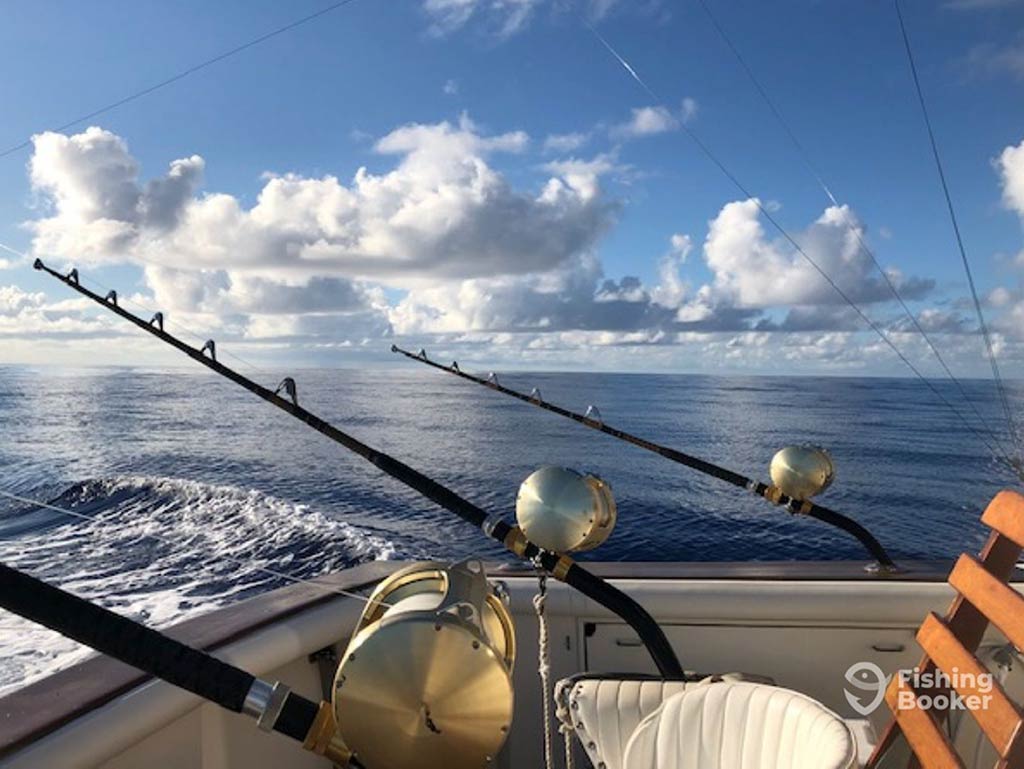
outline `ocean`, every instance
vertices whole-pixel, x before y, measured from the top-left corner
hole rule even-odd
[[[0,489],[78,512],[79,518],[0,497],[0,560],[159,628],[285,583],[261,568],[306,578],[372,559],[506,557],[475,530],[378,471],[375,467],[229,382],[201,370],[0,368]],[[567,373],[507,373],[501,383],[528,391],[537,385],[547,400],[581,411],[594,403],[607,423],[763,480],[774,451],[795,442],[828,447],[837,465],[837,481],[819,501],[865,524],[897,558],[949,558],[984,541],[978,517],[989,497],[1014,480],[958,418],[921,383],[910,379],[813,378]],[[841,531],[787,513],[720,481],[468,382],[423,368],[294,371],[302,404],[362,440],[408,463],[478,504],[512,520],[517,486],[533,469],[553,463],[595,473],[611,483],[619,508],[618,524],[610,540],[584,560],[686,561],[868,559],[858,543]],[[0,610],[0,694],[81,659],[88,650]],[[1004,426],[990,382],[967,381],[966,391],[993,429]],[[938,384],[946,398],[977,422],[954,384]],[[284,373],[242,370],[267,385],[276,385]],[[1012,394],[1018,408],[1024,401],[1024,389],[1017,383]]]

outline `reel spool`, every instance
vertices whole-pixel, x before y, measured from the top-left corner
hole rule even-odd
[[[514,629],[509,611],[487,581],[481,561],[469,560],[448,566],[437,562],[417,563],[399,571],[378,585],[365,608],[334,679],[333,704],[341,738],[367,769],[480,769],[494,758],[508,736],[513,714],[513,689],[511,676],[515,655]]]
[[[770,463],[770,476],[773,483],[782,493],[798,501],[804,501],[825,491],[833,482],[835,474],[834,464],[828,452],[821,448],[810,446],[790,446],[782,449],[775,454]]]
[[[616,523],[617,512],[610,486],[600,478],[563,467],[547,466],[532,473],[520,486],[516,501],[516,513],[517,523],[528,540],[549,551],[563,553],[591,550],[603,543],[610,535]]]

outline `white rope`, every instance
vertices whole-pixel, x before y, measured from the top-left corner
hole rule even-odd
[[[575,732],[571,724],[563,720],[559,726],[559,730],[563,736],[566,769],[574,769],[573,746],[573,740]]]
[[[538,620],[538,656],[539,666],[538,670],[541,682],[545,765],[545,769],[554,769],[552,744],[550,666],[548,627],[545,612],[545,605],[547,597],[547,590],[546,585],[547,577],[546,573],[539,571],[538,576],[538,592],[533,599],[533,604]]]
[[[366,596],[288,574],[264,567],[258,567],[247,561],[220,553],[217,557],[263,574],[290,582],[307,586],[323,592],[333,593],[354,599],[367,604],[371,598]],[[0,489],[0,496],[19,502],[36,506],[76,518],[96,523],[97,516],[93,516],[59,507],[51,504],[16,494]],[[158,534],[146,533],[142,537],[155,540],[176,549],[180,549],[180,542]],[[382,601],[381,605],[388,605]]]

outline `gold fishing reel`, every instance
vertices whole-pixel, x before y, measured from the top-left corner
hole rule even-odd
[[[795,500],[804,501],[825,491],[833,482],[835,475],[834,463],[829,453],[824,449],[812,446],[790,446],[782,449],[775,454],[771,461],[769,473],[773,484],[784,494]]]
[[[481,561],[472,559],[451,565],[429,562],[415,564],[400,570],[379,584],[367,603],[336,674],[333,689],[333,705],[341,738],[366,769],[481,769],[496,757],[511,728],[513,709],[512,671],[515,657],[515,637],[511,616],[503,600],[487,581]]]
[[[585,475],[571,469],[557,466],[547,466],[539,469],[526,478],[520,486],[516,501],[516,521],[528,540],[547,550],[558,553],[567,553],[595,549],[609,537],[616,523],[617,511],[609,484],[594,475]]]

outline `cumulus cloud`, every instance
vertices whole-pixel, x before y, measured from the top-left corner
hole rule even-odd
[[[391,319],[396,333],[405,334],[478,332],[549,332],[569,330],[632,331],[642,329],[657,329],[672,322],[673,310],[657,304],[637,278],[628,276],[618,281],[605,279],[599,261],[591,256],[583,256],[574,262],[550,272],[525,276],[474,279],[413,290],[392,310]]]
[[[1007,146],[995,162],[1000,173],[1004,203],[1009,209],[1014,211],[1024,219],[1024,139],[1020,144]]]
[[[30,175],[35,189],[52,204],[53,214],[30,223],[36,255],[72,255],[81,262],[133,262],[177,268],[271,272],[294,276],[333,275],[380,280],[399,286],[424,278],[455,278],[547,270],[591,248],[612,222],[615,206],[602,198],[597,180],[601,168],[576,166],[550,178],[535,191],[518,190],[487,163],[490,154],[523,152],[530,139],[521,131],[486,136],[465,115],[458,123],[411,124],[392,131],[374,144],[378,155],[398,158],[394,169],[377,175],[361,167],[348,185],[335,176],[309,178],[291,174],[267,178],[254,206],[246,209],[235,196],[215,193],[195,195],[204,163],[199,156],[172,162],[166,175],[144,184],[138,180],[138,165],[121,138],[95,127],[71,138],[50,132],[36,137]]]
[[[102,263],[134,263],[141,266],[145,293],[137,299],[218,337],[260,345],[293,344],[317,349],[373,347],[392,334],[472,350],[476,345],[526,356],[536,365],[564,360],[568,349],[586,366],[587,348],[616,350],[621,366],[635,350],[645,349],[653,362],[666,350],[757,366],[776,361],[808,361],[841,368],[892,356],[814,268],[788,243],[766,233],[756,199],[727,202],[697,237],[669,230],[652,278],[607,275],[596,245],[616,218],[619,204],[605,191],[606,178],[631,172],[615,153],[553,158],[538,168],[530,137],[519,131],[489,134],[464,117],[458,121],[401,126],[372,145],[385,170],[359,169],[347,183],[334,176],[266,175],[254,205],[247,207],[231,195],[200,192],[204,162],[198,156],[175,161],[156,179],[145,180],[122,138],[96,128],[74,136],[40,134],[30,168],[33,187],[47,205],[32,227],[34,253]],[[898,319],[886,285],[858,243],[869,234],[849,208],[829,208],[794,235],[805,251],[852,297],[913,352],[920,346],[909,323]],[[48,333],[111,334],[110,322],[86,306],[49,304],[41,294],[0,288],[0,335],[28,337],[45,327]],[[1019,292],[1008,289],[989,296],[1001,350],[1021,350],[1024,305]],[[996,161],[1007,206],[1024,216],[1024,142],[1007,148]],[[918,320],[929,332],[971,339],[971,328],[955,305],[920,308]],[[495,155],[525,155],[521,163],[539,175],[533,189],[514,185],[493,166]],[[928,299],[934,283],[892,271],[888,275],[908,301]],[[544,150],[570,152],[587,134],[548,137]]]
[[[71,338],[119,336],[124,330],[116,327],[109,317],[97,316],[92,310],[92,302],[86,299],[52,302],[41,292],[28,292],[14,285],[0,286],[0,338],[12,338],[33,340],[43,338]]]
[[[695,99],[687,97],[682,101],[678,110],[673,111],[664,106],[646,106],[632,109],[630,120],[611,127],[609,134],[616,139],[641,138],[678,130],[683,123],[687,123],[696,117],[699,107]]]
[[[589,140],[590,136],[589,132],[572,132],[563,134],[552,134],[547,136],[544,141],[543,146],[544,151],[549,152],[572,152],[582,147]]]
[[[390,314],[396,334],[600,332],[623,335],[641,334],[651,343],[667,343],[686,333],[765,332],[864,332],[863,321],[802,257],[764,234],[755,200],[728,203],[710,223],[702,254],[712,279],[694,290],[682,273],[693,247],[691,238],[678,232],[669,238],[669,249],[659,261],[657,283],[648,286],[632,275],[608,281],[598,260],[586,255],[553,271],[522,276],[473,279],[411,291]],[[851,211],[829,208],[799,236],[804,248],[857,303],[868,304],[886,302],[892,297],[856,238],[866,236]],[[908,300],[926,296],[933,286],[930,281],[904,277],[894,272],[889,276]],[[927,312],[922,315],[923,324],[937,331],[958,331],[962,328]]]
[[[33,137],[34,151],[29,165],[31,182],[35,190],[52,202],[57,215],[32,223],[37,245],[49,253],[77,253],[116,255],[134,244],[138,230],[147,230],[158,236],[174,228],[179,222],[186,204],[199,184],[205,164],[199,156],[174,161],[165,176],[141,186],[138,182],[139,166],[120,137],[96,127],[91,127],[82,133],[72,136],[49,132]]]
[[[650,136],[675,130],[679,127],[679,121],[667,108],[660,106],[633,108],[631,119],[626,122],[612,128],[611,133],[613,137],[622,138],[633,138]]]
[[[727,203],[710,223],[704,246],[706,262],[714,277],[712,282],[702,287],[698,301],[711,307],[721,303],[739,307],[772,307],[802,305],[835,305],[846,303],[813,266],[785,242],[767,237],[761,221],[758,203],[755,199]],[[876,275],[872,261],[860,246],[859,239],[865,237],[863,227],[849,208],[828,207],[813,224],[794,236],[809,257],[856,303],[887,302],[892,296],[882,278]],[[889,272],[889,276],[906,300],[921,299],[934,288],[934,281]]]

